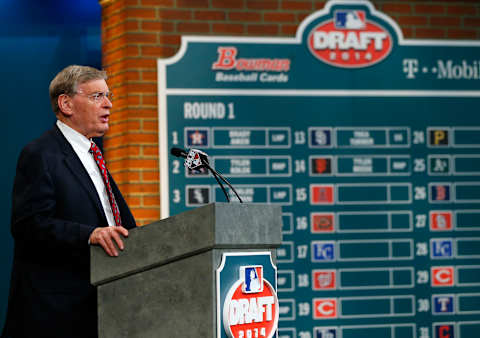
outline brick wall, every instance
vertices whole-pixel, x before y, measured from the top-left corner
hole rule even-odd
[[[160,218],[158,155],[157,84],[156,59],[169,57],[175,54],[179,47],[181,35],[277,36],[294,36],[298,25],[309,14],[324,7],[325,1],[305,0],[99,0],[103,8],[102,16],[103,65],[110,75],[109,86],[115,94],[113,114],[111,118],[111,128],[105,140],[105,152],[110,169],[125,196],[139,224],[149,223]],[[413,0],[383,1],[377,0],[372,2],[377,9],[392,17],[401,27],[405,38],[467,39],[480,39],[480,0],[456,1],[429,1]]]

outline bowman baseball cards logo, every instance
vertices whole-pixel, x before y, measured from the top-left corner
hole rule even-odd
[[[383,60],[390,54],[393,44],[393,39],[387,30],[377,22],[370,21],[366,12],[362,10],[346,9],[334,11],[332,17],[314,27],[308,37],[308,48],[313,55],[320,60],[335,67],[348,68],[359,68],[371,66]]]
[[[217,271],[217,310],[221,316],[223,325],[219,325],[218,330],[224,329],[217,336],[233,338],[260,337],[271,338],[277,333],[279,314],[280,313],[275,281],[270,282],[266,277],[276,276],[276,270],[271,262],[270,253],[255,253],[264,256],[259,258],[252,253],[224,254],[221,266]],[[248,264],[251,262],[261,262],[267,264]],[[264,259],[268,254],[268,262]],[[229,260],[228,256],[235,256]],[[225,298],[220,299],[223,293]],[[265,269],[270,270],[265,273]],[[224,277],[220,276],[225,273]]]

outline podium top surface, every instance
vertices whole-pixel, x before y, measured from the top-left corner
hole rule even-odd
[[[100,246],[91,246],[91,282],[95,285],[100,284],[168,263],[212,249],[268,249],[280,247],[281,243],[282,214],[280,206],[256,204],[222,203],[215,203],[194,209],[129,231],[129,237],[124,239],[125,249],[119,252],[119,257],[108,257]]]

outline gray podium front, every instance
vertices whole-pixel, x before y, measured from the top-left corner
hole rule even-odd
[[[99,338],[199,337],[204,338],[216,337],[216,308],[215,273],[224,252],[270,251],[275,259],[275,249],[281,245],[282,216],[280,207],[271,205],[215,203],[179,214],[130,231],[129,237],[125,239],[125,250],[120,252],[118,257],[108,257],[100,247],[91,247],[91,283],[97,287],[98,295],[98,322]]]

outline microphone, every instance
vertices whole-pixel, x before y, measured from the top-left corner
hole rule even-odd
[[[188,154],[187,153],[186,151],[180,148],[172,147],[170,153],[171,151],[171,154],[177,157],[179,157],[186,158]]]
[[[227,184],[230,189],[234,192],[240,203],[244,203],[240,197],[237,192],[234,188],[222,174],[213,168],[209,165],[208,156],[205,152],[195,149],[191,149],[188,153],[184,150],[179,148],[171,148],[171,154],[177,157],[182,157],[187,159],[184,162],[184,166],[192,170],[199,169],[205,167],[211,172],[217,182],[220,186],[228,202],[230,202],[230,199],[220,179]]]

